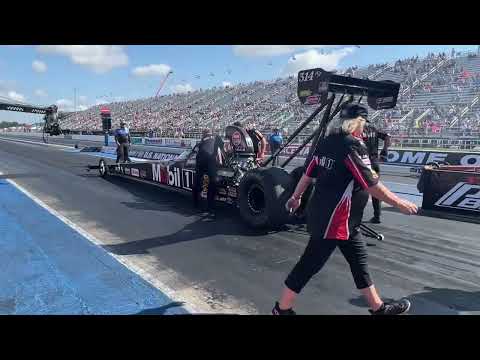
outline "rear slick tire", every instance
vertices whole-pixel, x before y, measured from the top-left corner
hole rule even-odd
[[[273,167],[269,168],[260,168],[252,170],[246,173],[242,179],[239,186],[239,198],[238,205],[241,218],[249,227],[257,229],[264,229],[266,228],[275,229],[288,222],[288,213],[285,206],[290,194],[293,183],[292,177],[284,170],[280,168]]]

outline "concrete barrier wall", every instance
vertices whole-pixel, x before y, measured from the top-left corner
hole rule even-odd
[[[150,148],[154,151],[177,154],[180,154],[194,145],[199,140],[195,139],[183,139],[161,138],[146,138],[132,137],[132,145],[141,147]],[[399,166],[391,164],[381,165],[381,170],[384,174],[405,176],[412,175],[410,171],[410,166]],[[103,144],[104,140],[104,136],[98,135],[71,135],[71,138],[75,140],[83,140],[99,142]],[[11,133],[4,133],[7,135],[37,137],[41,138],[43,134],[39,133],[9,132]],[[305,159],[304,157],[297,157],[291,161],[288,167],[292,168],[304,165]],[[285,156],[279,156],[279,162],[281,163],[288,158]],[[109,143],[114,143],[114,137],[109,135]],[[293,150],[288,149],[288,153]]]

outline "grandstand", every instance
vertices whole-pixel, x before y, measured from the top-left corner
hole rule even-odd
[[[391,80],[402,83],[397,108],[392,110],[378,111],[371,110],[371,117],[379,127],[386,129],[400,140],[430,137],[440,138],[453,137],[462,137],[466,142],[479,135],[480,127],[480,53],[456,53],[430,54],[424,58],[401,59],[393,63],[371,65],[365,68],[352,67],[341,72],[346,75],[377,80]],[[230,87],[194,91],[184,94],[177,94],[106,104],[111,110],[114,121],[113,126],[118,126],[120,120],[124,120],[129,124],[131,131],[160,136],[198,138],[205,127],[210,127],[220,132],[228,125],[235,121],[254,122],[261,131],[268,133],[275,127],[281,128],[286,134],[290,133],[313,111],[312,107],[300,105],[296,93],[296,79],[291,77],[267,81],[258,81],[247,84],[240,84]],[[100,131],[99,105],[77,113],[62,122],[61,126],[75,131],[90,132]],[[457,146],[450,142],[437,141],[429,144],[441,146]],[[305,135],[312,129],[306,128]],[[458,146],[467,146],[465,142]]]

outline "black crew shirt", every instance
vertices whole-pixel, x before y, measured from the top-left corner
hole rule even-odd
[[[340,133],[330,135],[319,142],[311,160],[307,165],[305,173],[308,177],[316,178],[315,190],[308,207],[308,228],[313,236],[327,239],[348,240],[350,236],[356,236],[363,216],[364,209],[368,201],[369,195],[366,189],[378,183],[378,175],[372,170],[367,148],[363,142],[350,135]]]
[[[200,159],[204,161],[216,161],[217,154],[219,148],[223,150],[224,143],[220,136],[216,135],[217,136],[210,136],[205,138],[201,141],[199,145],[199,149],[197,155],[197,159]]]
[[[379,139],[385,141],[390,135],[387,133],[378,129],[372,125],[367,124],[364,128],[363,136],[363,140],[367,148],[370,158],[377,161],[378,157]]]
[[[259,131],[255,129],[250,129],[252,130],[246,130],[247,133],[250,137],[252,141],[255,154],[257,154],[258,153],[260,144],[263,137],[263,136]]]

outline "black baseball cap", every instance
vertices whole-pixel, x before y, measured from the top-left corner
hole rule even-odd
[[[354,104],[350,103],[345,105],[344,105],[340,113],[340,117],[342,118],[351,119],[361,116],[362,117],[368,122],[368,110],[366,106],[359,104]]]

